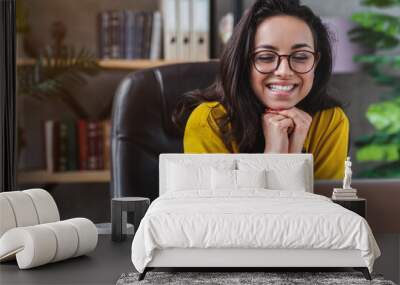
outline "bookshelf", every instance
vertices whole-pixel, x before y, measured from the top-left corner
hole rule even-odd
[[[123,0],[119,1],[103,0],[82,0],[79,9],[70,0],[59,3],[52,0],[43,0],[37,1],[21,0],[29,12],[28,20],[30,31],[26,38],[29,55],[38,55],[44,47],[53,45],[59,40],[68,46],[73,46],[78,50],[83,47],[89,51],[96,57],[101,70],[97,77],[88,77],[86,85],[74,93],[73,97],[77,104],[94,118],[103,118],[103,110],[107,111],[107,105],[123,77],[130,72],[167,65],[181,63],[204,61],[203,57],[199,57],[200,52],[193,53],[197,57],[171,57],[175,60],[165,60],[165,51],[163,45],[164,22],[159,23],[157,14],[163,13],[162,1],[156,0]],[[21,97],[19,104],[21,109],[19,117],[26,140],[25,155],[21,161],[21,169],[43,169],[32,171],[19,170],[18,182],[30,184],[53,183],[85,183],[110,182],[110,170],[73,170],[54,172],[47,170],[41,154],[35,153],[35,149],[43,150],[44,140],[42,123],[48,120],[61,121],[71,117],[82,118],[77,115],[72,116],[73,108],[67,108],[59,102],[47,100],[41,105],[30,97]],[[40,77],[42,70],[33,68],[36,62],[36,58],[19,58],[17,62],[18,69],[21,73]],[[226,3],[221,7],[210,0],[210,5],[214,5],[212,9],[207,9],[210,13],[218,10],[218,18],[229,10]],[[212,56],[211,46],[211,36],[215,35],[210,30],[209,39],[205,42],[209,51],[208,56]],[[111,48],[111,54],[101,52]],[[212,24],[215,20],[210,20],[208,24],[210,29]],[[156,48],[157,53],[151,48],[153,43]],[[133,54],[126,51],[134,48]],[[134,37],[126,31],[134,32]],[[138,46],[135,42],[143,43]],[[109,17],[104,21],[104,16]],[[63,29],[67,32],[62,34]],[[209,18],[215,17],[211,14]]]
[[[33,171],[20,171],[18,174],[18,182],[23,184],[58,183],[100,183],[109,182],[111,179],[111,175],[110,170],[102,170],[80,171],[52,172],[49,172],[46,170],[37,170]]]

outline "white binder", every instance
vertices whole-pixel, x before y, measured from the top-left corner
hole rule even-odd
[[[177,21],[178,17],[177,12],[177,5],[179,0],[162,0],[161,4],[162,10],[162,14],[164,25],[164,59],[169,60],[178,60],[177,41],[177,29],[178,25]]]
[[[210,0],[192,0],[191,7],[192,30],[191,33],[191,59],[197,61],[209,60],[209,50],[210,32],[209,34],[210,26]]]
[[[178,13],[179,17],[178,22],[178,59],[188,61],[191,59],[191,48],[190,44],[191,40],[191,4],[191,0],[178,0]]]
[[[151,61],[152,60],[160,59],[161,55],[161,27],[162,26],[161,21],[161,16],[160,12],[156,11],[153,15],[152,31],[151,36],[150,57]]]

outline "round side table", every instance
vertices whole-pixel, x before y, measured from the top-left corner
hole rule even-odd
[[[127,212],[133,212],[134,218],[134,231],[136,231],[139,226],[140,222],[147,210],[150,204],[150,199],[142,197],[122,197],[118,198],[112,198],[111,203],[111,210],[112,232],[112,241],[122,241],[126,239],[127,225]]]

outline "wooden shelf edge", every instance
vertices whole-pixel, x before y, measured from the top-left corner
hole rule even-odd
[[[161,59],[157,60],[141,59],[99,59],[98,62],[99,66],[104,69],[122,69],[120,70],[128,69],[133,70],[149,68],[165,65],[175,64],[180,63],[188,63],[194,61],[174,60],[165,60]],[[17,66],[33,66],[35,63],[35,59],[28,58],[26,59],[17,59]],[[218,59],[210,59],[212,62]],[[205,62],[209,60],[203,61],[195,61],[198,62]]]
[[[107,59],[103,60],[99,60],[99,64],[102,68],[109,69],[142,69],[155,67],[165,65],[175,64],[182,63],[187,63],[194,62],[194,61],[174,60],[161,60],[136,59],[129,60],[127,59]],[[210,60],[206,60],[204,61],[196,61],[197,62],[206,62]],[[216,59],[210,59],[212,61]]]
[[[133,60],[123,59],[107,59],[103,60],[99,60],[98,62],[100,66],[101,67],[105,69],[142,69],[171,64],[179,63],[179,61],[154,60],[138,59]]]
[[[110,170],[99,170],[77,171],[53,172],[49,172],[45,170],[39,170],[35,171],[20,171],[18,174],[18,183],[26,184],[37,183],[85,183],[108,182],[111,180],[111,175]]]
[[[19,66],[33,66],[35,63],[36,62],[34,58],[19,58],[18,60],[17,58],[16,65]]]

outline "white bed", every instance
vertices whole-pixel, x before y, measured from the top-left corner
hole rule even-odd
[[[332,202],[328,198],[313,194],[313,163],[311,154],[282,155],[266,154],[161,154],[160,159],[160,197],[151,204],[136,233],[132,245],[132,261],[137,270],[144,275],[149,268],[160,267],[349,267],[362,268],[367,279],[380,252],[367,222],[360,216]]]

